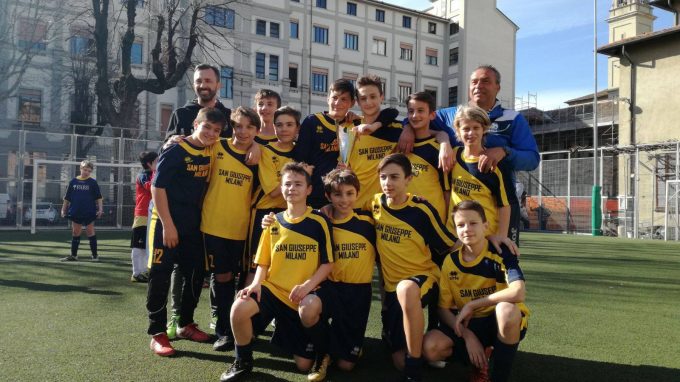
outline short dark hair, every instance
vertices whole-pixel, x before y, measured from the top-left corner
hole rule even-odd
[[[323,178],[324,188],[325,194],[330,194],[334,191],[338,189],[340,185],[346,185],[353,186],[358,194],[360,190],[360,183],[355,173],[348,169],[343,169],[337,168],[327,173]]]
[[[338,91],[342,94],[343,93],[348,93],[353,101],[355,100],[355,90],[354,86],[350,80],[344,79],[336,79],[333,83],[329,89],[329,94],[334,91]]]
[[[281,107],[281,97],[276,91],[268,89],[259,89],[254,98],[255,104],[256,107],[260,99],[271,98],[272,98],[276,100],[276,107],[279,108]]]
[[[412,176],[412,166],[411,162],[405,154],[399,153],[395,153],[387,156],[382,159],[379,163],[378,167],[378,171],[382,171],[383,168],[390,164],[394,164],[402,168],[406,177]]]
[[[365,86],[370,86],[372,85],[377,87],[381,96],[384,94],[383,90],[382,81],[379,76],[373,74],[369,74],[359,78],[357,81],[357,86],[356,93],[358,98],[358,89]]]
[[[288,115],[294,118],[297,126],[299,127],[300,125],[301,113],[297,110],[289,106],[285,106],[277,109],[274,113],[274,121],[276,121],[279,116],[284,115]]]
[[[201,63],[203,64],[200,64],[195,67],[195,71],[206,70],[213,70],[214,73],[218,82],[220,82],[220,73],[218,68],[212,65],[205,63]]]
[[[310,174],[305,170],[306,163],[302,162],[287,162],[281,170],[281,176],[287,173],[291,173],[301,175],[305,177],[307,184],[307,186],[312,186],[312,182]]]
[[[501,75],[499,71],[492,65],[488,64],[484,64],[486,65],[481,65],[476,68],[473,71],[473,73],[478,70],[488,70],[494,73],[496,80],[496,82],[499,86],[501,83]]]
[[[213,123],[217,123],[224,129],[227,122],[226,117],[223,112],[218,109],[211,107],[207,107],[200,109],[196,117],[195,122],[200,123],[207,121]]]
[[[432,112],[436,111],[436,102],[434,98],[431,93],[422,91],[424,92],[420,92],[412,93],[408,98],[406,105],[411,101],[418,101],[428,103],[429,111]]]
[[[478,213],[482,219],[483,222],[486,222],[487,220],[483,206],[479,202],[472,200],[464,200],[459,203],[453,207],[452,212],[451,218],[453,218],[458,211],[474,211]]]
[[[261,122],[259,117],[257,113],[252,109],[247,107],[239,106],[232,112],[230,117],[233,122],[236,122],[236,118],[241,117],[245,117],[250,120],[250,124],[254,125],[257,129],[259,131],[261,127]]]
[[[154,151],[143,151],[145,152],[141,152],[139,156],[139,160],[144,170],[148,170],[149,168],[149,163],[151,163],[158,157],[158,153]]]

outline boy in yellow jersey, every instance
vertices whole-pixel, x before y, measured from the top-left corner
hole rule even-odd
[[[477,202],[467,200],[453,207],[453,215],[458,235],[463,244],[461,248],[445,256],[440,278],[439,314],[441,321],[440,327],[427,333],[423,345],[423,351],[427,361],[441,361],[455,353],[457,358],[470,361],[474,367],[470,381],[488,381],[488,367],[489,355],[494,359],[491,381],[507,381],[519,343],[526,334],[529,311],[523,302],[525,298],[525,284],[524,277],[517,258],[504,245],[500,253],[485,238],[488,222],[485,216],[485,209]]]
[[[248,272],[248,278],[243,278],[243,286],[250,284],[256,268],[252,262],[257,250],[262,231],[260,223],[263,217],[271,213],[276,214],[286,209],[286,202],[281,193],[280,181],[281,177],[281,170],[286,163],[293,161],[292,154],[294,143],[300,127],[300,112],[288,106],[275,110],[274,115],[274,127],[277,139],[278,140],[262,147],[262,155],[258,168],[258,175],[259,183],[253,197],[253,208],[250,223],[243,270]]]
[[[233,338],[229,322],[229,315],[235,292],[234,278],[240,269],[248,228],[244,222],[249,221],[252,192],[257,181],[257,167],[246,165],[246,153],[252,144],[260,128],[260,119],[253,109],[239,107],[231,113],[233,131],[233,137],[229,139],[221,139],[213,146],[211,175],[202,210],[201,229],[204,235],[208,265],[215,278],[210,286],[217,317],[215,332],[218,338],[213,347],[217,351],[224,351],[233,346]]]
[[[451,201],[449,209],[447,226],[452,233],[455,229],[451,212],[453,207],[464,200],[475,200],[483,206],[488,223],[488,230],[485,236],[496,235],[502,237],[509,237],[509,230],[511,210],[509,199],[515,198],[515,189],[514,184],[505,181],[511,179],[512,169],[507,166],[507,161],[500,161],[497,167],[492,168],[489,172],[481,172],[478,167],[479,158],[485,152],[484,137],[491,125],[488,113],[479,107],[463,105],[459,107],[456,113],[454,121],[454,130],[459,141],[463,142],[464,147],[456,147],[454,151],[455,165],[452,171],[452,178]]]
[[[149,226],[150,270],[146,305],[149,318],[149,325],[147,333],[153,336],[150,345],[151,349],[160,356],[169,356],[175,353],[166,333],[167,310],[166,305],[170,284],[170,279],[174,264],[178,264],[178,270],[183,277],[178,336],[198,342],[207,342],[210,337],[198,328],[193,318],[202,287],[205,270],[205,252],[200,230],[201,210],[206,182],[210,174],[211,158],[211,147],[219,138],[220,134],[226,123],[225,115],[215,108],[203,108],[198,112],[192,135],[172,145],[160,155],[151,190],[153,201],[153,208]]]
[[[333,264],[333,246],[330,223],[325,216],[307,206],[307,196],[312,192],[310,176],[305,166],[299,163],[289,163],[283,166],[281,191],[287,203],[287,209],[276,215],[276,221],[264,230],[255,260],[257,268],[253,282],[240,291],[231,311],[231,323],[236,345],[235,361],[221,376],[221,382],[237,380],[250,373],[253,367],[252,346],[253,335],[260,333],[274,317],[277,324],[276,331],[280,337],[278,343],[283,345],[294,354],[295,363],[299,370],[316,372],[327,367],[329,360],[326,348],[328,331],[326,320],[321,317],[325,303],[316,295],[318,287],[330,274]]]
[[[259,134],[254,140],[261,145],[265,145],[269,143],[277,141],[274,125],[275,116],[274,115],[275,111],[281,107],[281,96],[276,92],[269,89],[260,89],[255,95],[255,108],[259,117],[260,117],[261,127]]]
[[[446,222],[446,214],[448,205],[450,185],[449,180],[451,175],[438,168],[440,146],[429,130],[430,121],[435,118],[435,101],[431,94],[424,92],[417,92],[409,96],[407,104],[408,120],[415,134],[415,140],[413,150],[408,156],[413,166],[413,179],[409,185],[408,192],[421,197],[428,201],[435,209],[442,221]]]
[[[419,197],[407,193],[407,187],[412,178],[412,164],[404,154],[390,154],[379,163],[379,178],[383,193],[375,195],[369,206],[375,221],[376,233],[376,245],[384,278],[385,298],[385,329],[391,347],[393,363],[399,369],[403,369],[407,380],[418,381],[422,379],[422,343],[425,326],[423,308],[436,301],[439,270],[433,259],[455,244],[453,235],[447,231],[437,212],[431,204]]]
[[[371,283],[375,261],[375,231],[373,219],[368,211],[352,210],[359,193],[360,185],[358,177],[349,169],[335,169],[324,177],[325,193],[331,204],[329,212],[333,228],[334,252],[335,260],[327,288],[332,306],[330,310],[332,321],[330,335],[330,347],[332,356],[341,370],[349,371],[353,369],[362,350],[372,297]]]

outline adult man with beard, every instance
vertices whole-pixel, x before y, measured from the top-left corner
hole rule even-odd
[[[218,68],[204,63],[195,67],[195,71],[193,77],[193,88],[197,98],[188,102],[182,107],[175,110],[171,117],[166,136],[179,135],[187,136],[191,135],[193,128],[193,123],[200,109],[207,107],[212,107],[217,109],[224,113],[227,121],[227,124],[221,133],[221,137],[228,137],[232,135],[232,127],[230,123],[231,110],[223,105],[218,98],[218,92],[221,86],[219,72]]]

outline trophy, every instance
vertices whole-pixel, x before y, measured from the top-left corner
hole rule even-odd
[[[349,158],[356,138],[356,134],[352,126],[347,127],[347,124],[339,124],[341,125],[336,125],[336,129],[338,137],[338,146],[340,157],[340,161],[346,165],[348,164]]]

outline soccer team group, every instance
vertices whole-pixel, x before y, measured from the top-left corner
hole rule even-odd
[[[374,265],[378,265],[383,340],[391,351],[393,364],[409,382],[422,380],[424,366],[443,367],[446,360],[457,359],[470,365],[471,380],[507,381],[519,343],[526,333],[529,312],[524,303],[524,277],[517,260],[519,209],[513,171],[531,169],[538,164],[538,150],[525,121],[516,112],[502,108],[496,97],[500,87],[500,73],[491,66],[479,66],[470,77],[470,103],[437,111],[431,93],[412,93],[407,100],[407,117],[401,120],[396,109],[382,108],[384,96],[380,78],[369,74],[355,81],[336,80],[328,90],[328,110],[303,118],[294,108],[282,106],[278,93],[264,89],[256,92],[254,109],[240,106],[231,112],[218,101],[219,70],[207,64],[196,66],[193,86],[198,98],[174,112],[169,130],[175,134],[158,153],[146,152],[139,157],[145,170],[139,175],[132,244],[133,280],[148,282],[147,306],[152,350],[161,357],[176,354],[168,335],[205,343],[215,338],[199,329],[193,318],[207,272],[210,276],[210,299],[216,337],[213,347],[217,351],[235,350],[235,361],[220,377],[221,382],[245,378],[253,369],[253,342],[274,319],[272,342],[292,354],[297,367],[311,381],[324,381],[330,363],[348,372],[360,361],[371,302]],[[80,175],[69,184],[62,213],[73,220],[72,254],[63,260],[76,260],[80,231],[85,225],[93,255],[97,259],[93,220],[102,212],[100,191],[91,177],[92,164],[83,162]],[[168,324],[167,300],[171,290],[173,316]],[[88,193],[91,202],[81,204],[79,195]],[[361,115],[349,111],[357,103]]]

